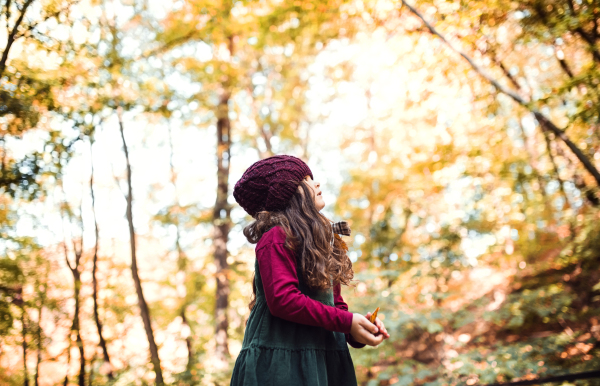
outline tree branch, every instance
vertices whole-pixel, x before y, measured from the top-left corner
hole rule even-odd
[[[33,2],[35,0],[27,0],[20,11],[20,14],[8,36],[6,46],[4,50],[0,59],[0,78],[2,77],[5,70],[9,52],[17,36],[18,29],[23,20],[28,8]],[[6,5],[10,8],[10,2]],[[7,17],[7,26],[9,21]],[[7,13],[10,13],[7,8]]]
[[[554,133],[554,135],[562,140],[571,150],[583,165],[588,172],[593,176],[600,187],[600,173],[589,159],[567,136],[564,131],[558,128],[555,124],[536,109],[527,101],[519,95],[501,84],[479,66],[464,52],[453,45],[427,21],[422,14],[404,0],[400,1],[415,15],[421,20],[431,33],[441,39],[450,49],[464,58],[477,73],[489,82],[501,93],[506,95],[533,114],[540,124],[542,126]]]
[[[404,0],[400,1],[415,15],[420,19],[431,33],[441,39],[450,49],[464,58],[471,66],[475,71],[489,82],[502,93],[508,96],[521,105],[525,106],[529,103],[515,92],[502,85],[482,68],[478,65],[464,52],[448,41],[441,33],[436,30],[434,26],[427,21],[422,14]]]
[[[560,190],[562,195],[565,200],[565,204],[569,205],[569,207],[572,207],[571,203],[568,197],[564,185],[566,184],[560,176],[558,166],[555,159],[553,153],[552,155],[552,150],[551,141],[547,132],[543,130],[542,131],[545,140],[547,152],[551,162],[557,181],[558,179]]]
[[[557,60],[558,60],[561,67],[570,79],[574,79],[574,74],[570,68],[564,57],[564,55],[563,50],[555,46],[554,45],[555,56]]]

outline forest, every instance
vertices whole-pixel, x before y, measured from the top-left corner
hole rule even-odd
[[[252,292],[255,252],[241,231],[253,220],[233,200],[233,185],[253,162],[277,154],[290,154],[305,160],[322,186],[326,217],[351,224],[352,234],[345,239],[355,275],[352,285],[341,288],[352,312],[365,314],[377,307],[391,337],[376,348],[350,349],[360,386],[481,385],[600,370],[600,0],[1,0],[0,13],[0,385],[18,385],[228,385],[242,342]],[[600,385],[600,378],[561,383],[570,386]]]

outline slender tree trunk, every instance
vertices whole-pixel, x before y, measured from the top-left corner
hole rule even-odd
[[[94,355],[90,361],[90,370],[88,378],[88,385],[92,386],[93,385],[95,373],[94,372],[94,365],[96,361],[96,353],[94,353]]]
[[[228,298],[230,291],[228,273],[229,269],[227,261],[228,254],[227,245],[230,228],[230,208],[227,202],[229,183],[231,136],[231,123],[229,117],[229,102],[231,95],[229,80],[223,83],[217,111],[217,195],[213,213],[213,233],[214,259],[216,267],[216,280],[217,281],[215,319],[216,350],[215,354],[220,364],[225,364],[229,358],[228,343],[228,320],[227,316]],[[229,44],[230,57],[233,57],[233,37],[229,37]]]
[[[190,330],[189,335],[185,338],[188,355],[188,361],[186,365],[187,371],[191,372],[195,363],[192,341],[191,335],[192,336],[191,328],[189,325],[185,311],[186,311],[185,307],[181,307],[180,316],[182,320],[183,325],[188,327]]]
[[[74,293],[75,307],[71,329],[71,334],[75,331],[76,338],[76,342],[80,357],[80,366],[78,378],[78,386],[85,386],[85,356],[83,344],[80,331],[80,300],[81,278],[80,266],[82,251],[82,244],[77,245],[74,241],[73,243],[75,258],[74,266],[71,264],[68,257],[68,252],[65,239],[63,244],[66,263],[72,273],[74,281]]]
[[[35,386],[39,386],[39,370],[40,364],[42,360],[42,350],[43,346],[42,337],[42,327],[41,329],[42,314],[45,301],[45,297],[44,294],[41,294],[40,303],[38,309],[38,317],[36,333],[37,349],[37,354],[35,372],[35,376],[34,383],[35,381]]]
[[[80,324],[80,300],[81,278],[79,269],[78,265],[80,264],[76,263],[76,269],[73,270],[74,279],[75,283],[75,310],[72,329],[76,332],[76,343],[79,351],[80,359],[80,366],[78,378],[78,386],[85,386],[85,356],[82,338],[81,339]]]
[[[24,382],[24,386],[29,386],[29,377],[27,365],[27,342],[26,335],[27,337],[26,314],[25,305],[23,301],[21,304],[21,312],[22,334],[22,340],[23,362]]]
[[[476,72],[494,86],[498,92],[506,95],[533,114],[542,127],[542,130],[547,129],[564,142],[583,165],[586,170],[594,177],[598,186],[600,186],[600,172],[578,146],[570,140],[564,131],[559,128],[549,119],[536,109],[527,101],[518,94],[504,86],[475,63],[471,57],[461,50],[457,48],[452,44],[431,24],[426,20],[422,14],[404,0],[401,0],[402,4],[406,6],[412,13],[420,19],[431,33],[439,38],[453,51],[463,57]]]
[[[547,132],[543,130],[543,135],[545,140],[547,153],[553,167],[554,173],[559,184],[559,188],[563,197],[565,201],[565,205],[568,205],[571,209],[572,205],[568,197],[564,185],[566,184],[560,176],[559,170],[554,155],[552,154],[552,150],[551,141]]]
[[[132,174],[128,150],[124,134],[124,129],[120,109],[117,113],[120,131],[126,162],[128,191],[126,197],[127,204],[126,211],[126,215],[129,227],[131,258],[131,269],[135,287],[138,298],[138,304],[149,344],[151,359],[155,373],[156,379],[156,384],[160,386],[164,385],[164,383],[159,355],[152,328],[151,323],[150,311],[144,297],[140,279],[138,273],[135,237],[136,237],[133,223],[132,204],[133,200],[132,189]]]
[[[67,369],[64,381],[64,386],[67,386],[69,381],[69,368],[71,359],[72,335],[74,331],[76,334],[76,340],[80,354],[80,371],[78,379],[78,384],[83,386],[81,382],[82,374],[81,368],[85,369],[85,357],[83,351],[83,345],[81,341],[81,337],[79,331],[79,311],[80,307],[79,300],[79,292],[81,287],[80,274],[79,268],[82,248],[83,248],[82,239],[78,246],[74,240],[73,243],[73,248],[75,256],[74,264],[71,264],[69,257],[69,253],[67,245],[67,241],[66,230],[64,226],[64,221],[62,221],[63,230],[63,250],[66,264],[73,276],[74,284],[74,294],[75,308],[71,328],[68,337],[69,345],[67,349]],[[71,217],[70,210],[67,214],[67,219],[71,222]],[[63,203],[64,207],[67,208],[68,204],[65,199]],[[63,214],[63,206],[61,206],[61,217]],[[61,186],[64,196],[64,188],[62,188],[62,180],[61,182]]]
[[[71,333],[72,335],[72,331],[69,331],[68,338],[69,344],[67,350],[67,367],[65,377],[63,384],[63,386],[68,386],[69,380],[69,370],[71,359],[71,352],[72,338]]]
[[[3,75],[4,70],[5,71],[9,53],[11,48],[15,41],[17,36],[18,30],[24,18],[29,6],[35,1],[33,0],[27,0],[19,11],[20,13],[7,38],[7,42],[5,47],[0,58],[0,79]],[[8,12],[11,4],[7,4]],[[9,21],[7,16],[6,21],[7,25]]]
[[[83,344],[80,331],[80,301],[81,275],[80,266],[83,247],[83,237],[79,243],[73,241],[73,247],[75,258],[74,264],[72,265],[69,259],[66,241],[66,234],[63,228],[64,239],[63,244],[65,259],[67,265],[72,273],[74,282],[74,295],[75,307],[71,329],[71,333],[75,331],[76,337],[76,342],[80,357],[80,366],[78,378],[78,386],[85,386],[85,356]],[[82,231],[83,233],[83,224],[80,223]]]
[[[67,354],[67,359],[65,377],[63,382],[63,386],[68,386],[69,382],[69,374],[71,359],[72,338],[72,330],[69,330],[67,337],[68,341]]]
[[[92,283],[93,285],[93,301],[94,305],[93,307],[95,323],[99,337],[99,343],[103,353],[103,359],[105,364],[108,365],[108,377],[110,381],[114,378],[106,343],[102,331],[103,327],[99,317],[98,294],[97,267],[99,243],[99,230],[96,216],[95,205],[95,197],[93,185],[94,183],[93,148],[92,137],[90,139],[90,152],[91,166],[90,183],[89,181],[92,204],[92,213],[94,220],[95,241],[93,251]]]
[[[168,129],[169,138],[170,154],[169,161],[171,174],[170,178],[174,191],[174,196],[175,206],[177,210],[176,215],[173,220],[176,227],[176,236],[175,245],[177,253],[178,270],[177,291],[180,297],[181,302],[180,315],[183,325],[188,327],[190,331],[189,335],[185,337],[186,345],[188,353],[188,360],[186,368],[190,372],[195,362],[194,360],[191,330],[186,315],[187,302],[186,281],[186,272],[188,264],[187,257],[181,246],[181,235],[179,214],[181,206],[177,189],[177,174],[175,170],[173,159],[174,153],[171,128],[170,125]]]

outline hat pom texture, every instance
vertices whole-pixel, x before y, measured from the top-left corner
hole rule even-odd
[[[233,195],[238,204],[248,213],[253,216],[261,210],[272,211],[280,211],[285,209],[301,182],[307,175],[314,179],[311,171],[307,164],[300,159],[292,156],[282,155],[277,155],[258,161],[248,168],[234,187]]]

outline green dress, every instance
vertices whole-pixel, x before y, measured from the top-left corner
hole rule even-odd
[[[241,352],[236,361],[230,385],[237,386],[356,386],[357,382],[354,367],[345,338],[343,333],[329,331],[319,327],[305,325],[285,320],[272,315],[267,305],[257,261],[255,267],[256,301],[248,319]],[[302,280],[299,274],[299,291],[326,305],[334,306],[333,290],[315,292],[309,290]]]

